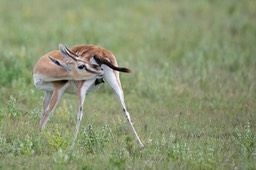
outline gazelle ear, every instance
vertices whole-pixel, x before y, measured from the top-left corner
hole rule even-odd
[[[71,68],[64,62],[60,60],[54,59],[53,57],[49,56],[49,59],[55,64],[62,67],[67,71],[70,72],[71,70]]]
[[[79,57],[65,46],[61,44],[59,44],[59,50],[62,56],[67,60],[74,59],[72,60],[77,61],[77,59],[75,58]]]

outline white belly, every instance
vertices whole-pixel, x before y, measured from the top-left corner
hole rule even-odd
[[[38,89],[46,91],[50,91],[50,92],[54,91],[54,85],[52,81],[44,81],[40,75],[35,74],[33,75],[34,83],[34,84]],[[73,80],[67,80],[67,82],[69,85],[66,91],[64,92],[72,94],[77,94],[78,90],[78,85],[77,81]],[[60,80],[56,80],[54,81],[58,81]]]
[[[46,81],[42,79],[42,77],[36,74],[34,74],[33,77],[34,81],[34,85],[39,89],[41,90],[53,92],[54,90],[54,86],[53,81]],[[65,92],[66,93],[73,94],[77,94],[78,92],[78,81],[74,80],[67,80],[68,86],[68,87]],[[93,84],[88,91],[89,93],[93,92],[98,89],[98,87],[102,84],[100,84],[96,86],[94,85],[96,84]],[[62,80],[54,80],[57,81],[64,81]]]

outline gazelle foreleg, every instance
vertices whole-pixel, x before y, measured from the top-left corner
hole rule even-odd
[[[42,109],[42,113],[40,121],[40,125],[41,123],[41,122],[45,114],[46,110],[48,106],[53,92],[51,91],[45,91],[44,94],[44,99]]]
[[[144,146],[141,141],[134,127],[132,122],[131,121],[130,115],[126,108],[126,105],[125,105],[123,92],[119,78],[119,75],[114,73],[113,71],[107,68],[104,77],[108,83],[112,88],[114,91],[119,102],[120,103],[123,110],[124,115],[126,118],[136,138],[140,148],[143,148]]]
[[[40,121],[39,129],[40,127],[40,129],[44,128],[48,121],[50,116],[56,107],[62,96],[65,91],[69,86],[69,83],[66,81],[61,81],[57,82],[54,82],[54,88],[53,92],[51,96],[51,98],[45,112]]]
[[[85,100],[86,94],[91,85],[95,82],[95,79],[90,80],[82,81],[78,82],[78,91],[79,107],[79,111],[78,111],[76,127],[75,132],[75,139],[77,136],[79,131],[80,123],[82,119],[83,113],[83,105]]]

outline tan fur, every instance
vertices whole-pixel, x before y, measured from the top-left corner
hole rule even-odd
[[[74,79],[74,77],[77,79],[84,77],[88,77],[93,75],[93,73],[85,72],[82,73],[84,74],[80,74],[76,72],[76,69],[72,69],[72,70],[70,73],[65,70],[64,68],[57,65],[52,62],[49,58],[49,56],[50,56],[61,61],[66,62],[63,57],[60,53],[59,51],[55,50],[44,55],[39,59],[33,70],[33,74],[36,74],[41,75],[42,79],[42,80],[47,81],[47,79],[56,79],[65,80]],[[92,65],[88,62],[85,62],[90,65]]]
[[[83,61],[87,60],[88,61],[94,56],[96,55],[100,57],[106,58],[110,60],[110,62],[116,66],[117,66],[117,64],[115,56],[109,51],[104,48],[98,46],[92,45],[78,45],[80,46],[75,46],[71,48],[70,49],[79,56],[80,56]]]
[[[81,73],[77,73],[75,69],[72,69],[72,73],[68,73],[64,68],[60,67],[52,62],[49,58],[49,56],[50,56],[56,59],[66,62],[63,57],[58,50],[56,50],[48,53],[42,56],[38,61],[33,70],[33,74],[37,74],[41,76],[43,80],[47,81],[47,79],[51,79],[67,80],[71,79],[80,80],[84,77],[88,77],[93,75],[93,73],[85,72]],[[78,45],[80,46],[75,46],[70,48],[70,50],[80,57],[78,59],[88,64],[92,67],[93,67],[91,63],[89,62],[92,57],[97,56],[101,58],[104,58],[110,61],[113,65],[118,66],[115,56],[109,51],[104,48],[98,46],[90,45]],[[119,73],[115,71],[114,71],[117,77]]]

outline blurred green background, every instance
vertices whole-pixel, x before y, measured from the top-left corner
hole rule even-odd
[[[96,1],[91,0],[83,1],[54,0],[50,1],[34,0],[12,1],[0,0],[0,100],[0,169],[50,169],[192,169],[255,169],[256,151],[256,53],[256,0],[193,0],[158,0],[126,1],[122,0]],[[74,132],[78,104],[76,96],[65,95],[43,132],[39,133],[38,127],[43,97],[43,92],[33,87],[32,70],[39,57],[52,50],[57,49],[59,42],[69,47],[81,44],[95,44],[108,49],[114,53],[120,66],[125,66],[133,69],[132,74],[121,74],[121,79],[129,112],[137,130],[146,148],[140,151],[112,91],[106,83],[95,93],[86,98],[81,130],[74,149],[70,149]]]

